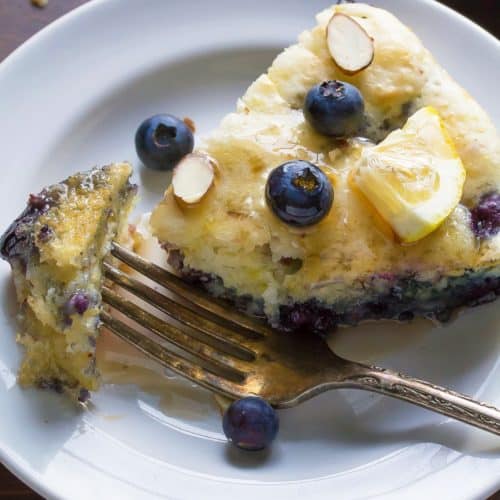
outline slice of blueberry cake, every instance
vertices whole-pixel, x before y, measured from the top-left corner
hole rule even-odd
[[[38,194],[30,195],[26,209],[12,224],[1,238],[1,256],[11,264],[19,303],[22,328],[17,340],[25,347],[25,356],[19,372],[19,381],[22,385],[53,389],[59,392],[68,392],[82,402],[87,400],[91,391],[98,388],[99,376],[95,364],[95,349],[101,303],[100,289],[102,278],[102,262],[109,250],[111,241],[123,231],[136,194],[136,186],[130,184],[131,166],[124,162],[73,175],[62,182],[45,188]]]
[[[264,314],[273,325],[289,330],[304,328],[324,333],[338,324],[353,325],[363,320],[385,318],[408,320],[419,314],[445,321],[456,307],[492,301],[500,290],[500,142],[493,124],[477,103],[439,66],[417,37],[391,14],[381,9],[357,3],[333,6],[318,15],[316,27],[300,34],[299,42],[278,55],[266,74],[259,77],[238,102],[236,113],[230,113],[198,149],[179,163],[174,172],[172,184],[151,216],[153,232],[168,251],[170,261],[184,277],[255,312]]]

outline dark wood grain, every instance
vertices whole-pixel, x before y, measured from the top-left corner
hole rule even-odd
[[[46,8],[37,8],[31,5],[30,0],[0,0],[0,61],[24,41],[51,22],[74,8],[86,2],[88,0],[50,0]]]
[[[498,38],[500,38],[500,0],[441,0],[441,3],[445,4],[473,20]]]
[[[47,7],[40,9],[32,6],[29,0],[0,0],[0,61],[24,41],[52,21],[76,7],[86,2],[88,0],[49,0]],[[446,0],[442,2],[471,18],[495,35],[500,39],[500,0]],[[33,500],[42,498],[0,465],[0,500]],[[489,500],[500,500],[500,492],[493,496]],[[446,498],[445,492],[440,492],[435,498]]]
[[[4,468],[0,466],[0,500],[15,500],[17,499],[30,500],[40,499],[41,497],[35,493],[33,491]]]

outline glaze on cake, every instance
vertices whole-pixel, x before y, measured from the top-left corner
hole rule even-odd
[[[316,27],[301,34],[298,42],[279,54],[265,75],[259,76],[238,102],[237,111],[226,116],[218,128],[197,148],[216,160],[219,168],[213,187],[199,203],[188,208],[177,203],[170,187],[150,218],[154,233],[165,246],[181,275],[210,289],[214,294],[227,296],[255,312],[265,314],[273,325],[286,329],[305,328],[323,332],[338,324],[355,324],[362,320],[382,318],[410,319],[416,314],[445,320],[456,307],[492,300],[500,287],[500,243],[495,216],[500,184],[500,141],[492,123],[480,106],[441,68],[415,35],[389,12],[363,4],[341,4],[319,13]],[[349,182],[351,172],[357,168],[364,148],[383,140],[392,131],[403,126],[409,116],[427,105],[437,110],[467,172],[461,201],[435,232],[411,245],[402,245],[391,237],[375,212]],[[291,159],[308,160],[323,169],[335,189],[335,200],[328,216],[318,224],[305,228],[293,228],[274,217],[265,202],[265,184],[270,170]],[[327,80],[349,81],[361,91],[365,102],[365,124],[358,139],[336,140],[318,134],[305,122],[302,107],[305,95],[312,86]],[[370,66],[352,77],[344,73],[335,65],[327,47],[324,30],[335,11],[353,17],[374,40],[375,56]],[[480,210],[487,204],[491,210]]]

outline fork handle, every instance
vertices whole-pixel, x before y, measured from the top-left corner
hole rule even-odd
[[[484,403],[474,400],[470,397],[442,387],[386,369],[354,363],[357,367],[344,381],[346,387],[361,389],[379,393],[409,402],[500,436],[500,410]]]

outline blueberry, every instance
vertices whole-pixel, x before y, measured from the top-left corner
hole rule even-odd
[[[306,97],[304,105],[304,114],[307,121],[319,134],[341,138],[353,136],[357,134],[363,124],[364,116],[364,100],[359,90],[354,86],[348,83],[334,80],[324,82],[311,88]]]
[[[247,450],[255,451],[260,450],[270,445],[277,435],[279,428],[279,420],[277,415],[273,408],[263,399],[256,397],[247,397],[236,401],[231,404],[225,413],[223,419],[223,429],[226,436],[230,441],[238,447]]]
[[[45,243],[49,241],[53,236],[54,235],[53,231],[48,225],[44,224],[40,229],[38,236],[38,238],[41,243]]]
[[[46,196],[42,193],[38,194],[30,194],[29,196],[28,205],[31,209],[40,211],[44,211],[48,205],[48,201]]]
[[[289,305],[281,305],[279,311],[280,317],[279,322],[279,326],[282,330],[289,331],[295,331],[310,332],[323,335],[331,331],[336,327],[338,318],[334,311],[330,308],[322,306],[317,300],[313,299],[303,303],[296,303]]]
[[[500,228],[500,194],[497,192],[492,192],[482,196],[477,205],[471,209],[471,217],[472,229],[475,235],[480,238],[485,238],[493,236],[499,232]]]
[[[47,389],[52,390],[61,395],[64,391],[64,386],[63,382],[59,379],[55,377],[48,379],[39,379],[36,384],[40,389]]]
[[[91,395],[88,389],[84,388],[81,388],[79,392],[78,399],[79,402],[81,403],[85,403],[90,399]]]
[[[333,188],[328,178],[317,166],[309,162],[301,160],[296,160],[285,163],[271,171],[267,181],[266,190],[266,200],[273,211],[282,221],[295,226],[307,226],[318,222],[326,216],[330,210],[333,202]]]
[[[168,114],[158,114],[144,120],[137,130],[135,137],[135,144],[137,153],[144,165],[152,169],[159,170],[172,170],[183,157],[193,151],[194,143],[194,139],[193,134],[189,127],[180,119]]]
[[[90,302],[88,295],[83,292],[79,291],[72,294],[64,306],[64,314],[68,317],[75,314],[83,315],[87,310],[89,308]]]

